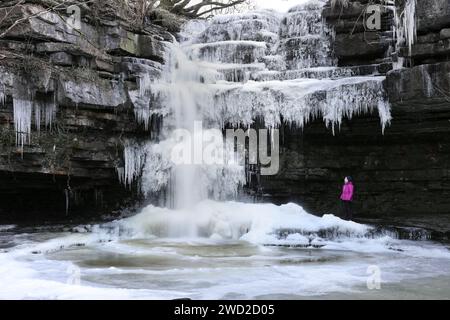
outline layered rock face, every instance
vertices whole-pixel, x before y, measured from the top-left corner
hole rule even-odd
[[[386,75],[385,87],[391,104],[392,122],[382,135],[375,117],[359,116],[345,122],[334,136],[318,121],[306,127],[303,132],[293,131],[288,128],[284,130],[284,144],[280,174],[276,177],[262,178],[263,191],[272,199],[297,201],[316,213],[335,212],[339,209],[339,197],[344,176],[353,175],[356,186],[355,212],[362,215],[386,216],[399,214],[420,215],[450,213],[450,207],[450,98],[450,52],[448,46],[448,29],[450,25],[449,4],[448,0],[417,1],[416,9],[417,25],[417,38],[410,52],[407,43],[400,44],[396,53],[392,43],[392,13],[388,9],[382,16],[382,29],[378,32],[365,32],[361,17],[367,1],[351,1],[348,7],[325,8],[323,14],[329,24],[335,27],[336,33],[334,49],[339,65],[366,68],[368,64],[376,64],[381,72]],[[402,56],[405,60],[403,68],[393,69]],[[404,9],[405,2],[399,3],[398,11]]]
[[[163,59],[163,41],[171,41],[172,36],[156,26],[150,25],[138,33],[121,21],[91,21],[84,16],[79,28],[74,28],[66,22],[67,17],[51,12],[41,13],[46,9],[34,4],[0,8],[0,18],[4,30],[20,18],[24,20],[0,39],[0,127],[2,140],[0,146],[0,216],[7,218],[9,214],[18,219],[23,215],[43,217],[53,214],[58,216],[107,212],[122,205],[133,194],[119,183],[116,170],[123,168],[123,147],[129,137],[135,139],[146,138],[150,135],[136,122],[131,98],[139,89],[137,83],[144,72],[149,78],[159,76]]]

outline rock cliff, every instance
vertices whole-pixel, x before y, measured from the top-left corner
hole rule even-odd
[[[406,46],[401,47],[396,57],[391,51],[389,29],[384,23],[390,19],[390,13],[383,13],[383,30],[376,32],[365,32],[361,17],[367,1],[351,1],[348,7],[326,8],[323,14],[328,23],[336,27],[334,50],[340,66],[366,66],[375,64],[382,67],[381,72],[386,75],[385,85],[391,105],[393,120],[383,136],[380,130],[378,121],[375,117],[360,116],[344,122],[339,132],[334,136],[318,121],[309,126],[302,132],[285,129],[283,139],[282,171],[277,177],[262,179],[263,192],[282,202],[292,200],[305,204],[307,208],[317,213],[338,211],[341,181],[345,175],[351,175],[355,178],[357,194],[354,209],[359,215],[389,216],[401,214],[418,215],[450,213],[450,56],[448,32],[450,25],[450,4],[447,0],[417,1],[416,11],[417,21],[417,38],[410,53]],[[392,63],[403,57],[408,68],[392,70]]]
[[[134,198],[132,192],[119,183],[117,170],[123,166],[123,147],[129,137],[135,139],[146,138],[149,134],[136,121],[130,97],[138,88],[137,82],[143,72],[156,76],[160,73],[163,57],[162,41],[172,41],[172,35],[156,25],[148,24],[144,29],[137,31],[123,21],[102,19],[93,20],[84,15],[78,28],[72,28],[67,22],[67,17],[56,12],[46,12],[46,8],[34,3],[10,6],[6,3],[0,10],[0,19],[4,31],[16,21],[23,21],[0,39],[0,130],[1,134],[0,155],[0,215],[31,218],[38,216],[92,214],[111,211],[128,203],[124,200]]]
[[[45,9],[34,2],[12,7],[2,3],[0,18],[3,22],[0,33],[20,19],[24,20],[0,39],[0,215],[2,219],[23,217],[96,215],[133,204],[139,197],[134,188],[126,188],[119,181],[117,171],[124,170],[123,150],[128,140],[139,141],[157,135],[159,119],[151,118],[150,132],[145,130],[146,123],[140,123],[138,110],[134,107],[140,81],[150,81],[160,75],[164,61],[164,41],[172,41],[172,34],[150,22],[139,31],[122,21],[83,17],[79,30],[70,27],[64,17],[53,12],[37,14]],[[322,16],[335,33],[332,50],[338,65],[349,74],[386,76],[384,86],[390,100],[393,119],[383,135],[378,115],[359,115],[344,121],[335,134],[319,120],[311,122],[301,130],[283,124],[281,128],[281,172],[275,177],[262,177],[258,184],[246,189],[268,200],[279,202],[296,201],[315,213],[336,212],[341,183],[345,174],[354,176],[357,192],[355,210],[360,215],[437,214],[450,213],[450,3],[446,0],[423,0],[416,2],[417,38],[410,50],[405,44],[393,50],[392,11],[383,12],[382,30],[366,32],[361,18],[369,1],[350,1],[346,8],[326,6]],[[284,40],[284,60],[263,61],[268,65],[286,64],[291,67],[298,65],[298,48],[305,50],[305,44],[295,37],[290,40],[288,28],[279,35]],[[268,81],[275,73],[262,73],[258,76]],[[229,77],[240,82],[240,72],[234,71]],[[270,43],[273,34],[261,34],[262,39]],[[400,61],[404,61],[405,68],[396,68]],[[281,77],[289,77],[290,73],[276,73]],[[399,10],[404,7],[406,1],[399,1]],[[318,47],[324,43],[310,39]],[[245,52],[240,56],[256,59]],[[222,32],[216,29],[215,38]],[[270,56],[258,57],[270,60]]]

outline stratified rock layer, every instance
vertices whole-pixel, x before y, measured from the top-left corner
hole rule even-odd
[[[163,41],[171,40],[173,36],[156,26],[149,25],[139,33],[123,22],[101,21],[95,25],[82,21],[80,30],[73,29],[56,13],[37,14],[45,9],[32,3],[18,6],[11,12],[9,6],[0,10],[0,19],[9,12],[8,16],[3,25],[8,26],[18,19],[33,16],[12,29],[0,41],[0,128],[1,132],[0,157],[0,216],[7,218],[22,215],[32,218],[54,214],[59,217],[106,212],[124,205],[132,195],[131,191],[120,185],[116,171],[123,166],[123,146],[128,137],[136,140],[150,136],[136,121],[130,95],[138,89],[138,79],[144,71],[151,79],[159,76],[164,53]]]

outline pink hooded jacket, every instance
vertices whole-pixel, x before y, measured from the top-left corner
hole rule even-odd
[[[341,200],[346,201],[352,201],[353,199],[354,187],[352,183],[353,182],[349,182],[344,185],[343,190],[341,197]]]

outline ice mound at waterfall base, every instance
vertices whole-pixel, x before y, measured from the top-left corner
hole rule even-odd
[[[370,231],[370,227],[353,222],[345,221],[333,215],[326,215],[319,217],[307,213],[302,207],[292,203],[280,206],[272,204],[258,204],[235,202],[219,202],[208,200],[200,203],[188,209],[180,210],[172,210],[155,207],[151,205],[145,208],[137,215],[117,222],[131,237],[136,238],[153,236],[163,238],[209,238],[215,240],[242,240],[257,244],[270,245],[291,245],[320,246],[325,244],[319,234],[331,239],[342,237],[362,237]]]

